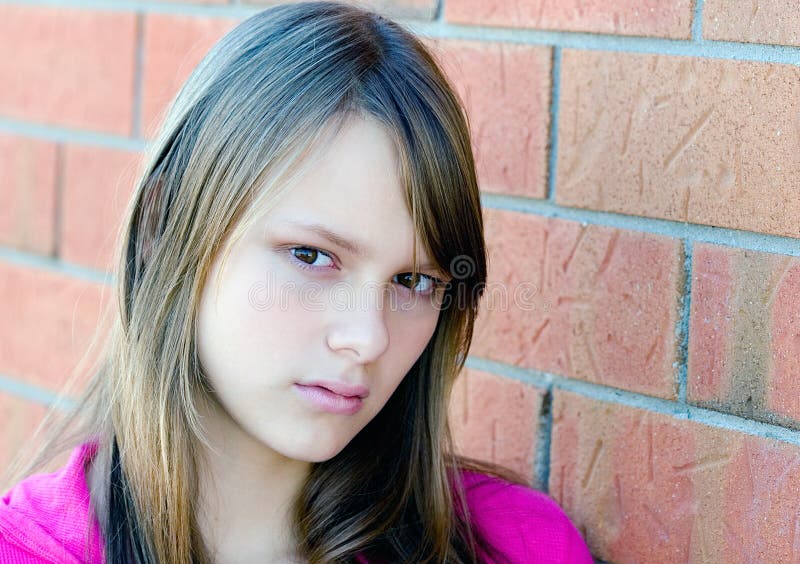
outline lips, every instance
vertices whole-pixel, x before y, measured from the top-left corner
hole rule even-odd
[[[293,387],[296,393],[306,401],[309,406],[313,406],[315,410],[341,415],[353,415],[360,411],[363,406],[363,402],[360,396],[346,396],[335,393],[327,388],[321,386],[311,385],[305,385],[297,383]]]
[[[315,386],[324,388],[334,393],[344,397],[351,397],[366,398],[369,394],[369,390],[366,386],[350,384],[336,380],[313,380],[306,382],[299,382],[300,385],[307,386]]]

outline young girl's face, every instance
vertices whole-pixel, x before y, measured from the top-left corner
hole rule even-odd
[[[420,278],[412,280],[414,227],[405,203],[395,148],[383,127],[372,119],[353,118],[340,132],[317,164],[233,246],[218,284],[219,256],[207,279],[200,305],[197,332],[199,361],[213,390],[215,406],[207,424],[236,432],[237,438],[256,443],[290,459],[317,462],[334,457],[383,407],[428,343],[436,327],[443,289],[435,287],[435,280],[445,280],[417,241]],[[312,385],[326,382],[352,387],[337,394]],[[363,398],[343,397],[356,392]]]

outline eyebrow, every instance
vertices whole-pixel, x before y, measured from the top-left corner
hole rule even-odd
[[[287,224],[307,230],[327,240],[352,254],[362,258],[368,257],[370,253],[364,244],[346,237],[319,223],[309,223],[293,220],[287,220]],[[420,270],[440,270],[435,264],[427,263],[418,265]]]

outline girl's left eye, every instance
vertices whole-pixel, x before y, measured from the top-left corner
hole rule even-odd
[[[422,273],[417,273],[416,281],[413,274],[414,273],[405,273],[395,277],[400,281],[400,283],[413,292],[425,295],[432,293],[446,284],[442,280]]]

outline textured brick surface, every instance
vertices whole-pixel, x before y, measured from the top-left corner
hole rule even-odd
[[[9,246],[22,250],[48,255],[53,253],[55,241],[57,146],[53,143],[4,134],[0,134],[0,244]]]
[[[536,432],[544,390],[504,377],[466,368],[454,383],[449,410],[449,418],[457,453],[507,466],[533,481],[534,458],[536,449]]]
[[[546,150],[548,139],[551,52],[550,48],[484,42],[450,41],[431,42],[427,43],[433,49],[459,94],[468,112],[481,190],[485,191],[541,198],[546,195]]]
[[[0,477],[4,473],[20,448],[30,439],[45,414],[44,406],[0,392],[0,412],[2,419],[2,425],[0,425]],[[0,482],[0,492],[5,491],[4,484]]]
[[[93,332],[100,324],[100,309],[109,300],[110,288],[46,271],[30,269],[0,262],[0,294],[3,298],[3,313],[0,317],[0,374],[52,389],[60,389],[86,351]]]
[[[143,39],[143,51],[142,131],[148,136],[152,136],[163,117],[163,113],[186,79],[203,57],[220,38],[235,25],[236,20],[160,14],[150,13],[145,19]]]
[[[681,562],[797,562],[800,554],[797,542],[800,519],[796,501],[800,491],[800,447],[613,404],[603,403],[559,390],[554,396],[550,492],[583,532],[594,555],[610,562],[676,563]]]
[[[797,179],[800,175],[800,131],[797,118],[800,107],[800,67],[785,65],[623,53],[565,50],[563,54],[558,135],[557,200],[559,204],[800,237],[800,202]]]
[[[471,354],[508,363],[668,398],[675,397],[676,328],[679,290],[683,281],[682,252],[678,241],[664,237],[505,211],[486,210],[486,235],[490,253],[489,282],[480,310]]]
[[[112,270],[116,265],[112,259],[124,212],[130,199],[139,168],[139,154],[131,152],[79,145],[67,145],[64,151],[63,189],[64,193],[61,236],[61,256],[64,260],[104,270]]]
[[[353,4],[362,7],[375,10],[390,17],[404,19],[415,19],[428,20],[433,19],[436,10],[437,0],[342,0],[346,3]],[[257,5],[266,7],[271,5],[287,3],[293,3],[300,0],[291,0],[287,2],[280,0],[241,0],[243,4]]]
[[[449,22],[483,25],[565,30],[630,35],[659,36],[677,38],[690,38],[693,2],[690,0],[563,0],[556,2],[544,0],[510,1],[502,0],[448,0],[445,4],[445,17]]]
[[[127,135],[131,131],[134,82],[135,44],[135,14],[128,13],[0,5],[0,53],[9,54],[0,58],[0,116]]]
[[[692,307],[690,326],[688,399],[693,403],[732,412],[736,414],[800,428],[800,300],[800,259],[791,257],[702,244],[695,245],[693,260]]]
[[[706,0],[703,9],[703,34],[705,38],[723,40],[789,45],[800,45],[800,12],[796,0],[753,0],[732,2],[728,0]]]

